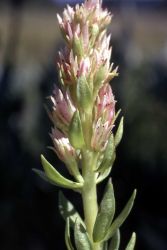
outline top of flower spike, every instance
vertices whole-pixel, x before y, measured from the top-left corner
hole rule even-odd
[[[67,6],[63,13],[63,17],[60,17],[60,15],[57,15],[59,25],[62,31],[64,36],[68,43],[75,37],[73,36],[79,36],[82,34],[83,38],[83,40],[86,35],[87,31],[87,27],[93,30],[91,31],[93,32],[97,32],[94,30],[99,29],[97,30],[102,30],[109,24],[111,20],[111,16],[109,12],[107,10],[103,10],[101,4],[102,6],[102,1],[98,0],[89,0],[82,4],[83,5],[78,5],[78,4],[73,8],[68,5]]]
[[[85,4],[84,2],[85,7],[90,8],[97,6],[101,6],[102,4],[102,0],[85,0]]]

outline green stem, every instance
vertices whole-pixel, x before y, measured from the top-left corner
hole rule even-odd
[[[93,250],[99,250],[101,249],[99,243],[94,243],[92,238],[93,230],[98,210],[97,197],[96,181],[97,175],[94,171],[94,169],[96,161],[96,156],[95,156],[90,152],[85,152],[81,155],[83,155],[83,159],[82,172],[84,180],[84,185],[82,191],[82,196],[84,212],[85,222],[86,227],[93,246]]]

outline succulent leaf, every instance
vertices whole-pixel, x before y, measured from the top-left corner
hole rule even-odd
[[[136,241],[136,234],[133,232],[130,240],[125,250],[134,250],[135,245]]]
[[[91,108],[92,98],[90,89],[87,81],[85,76],[81,76],[78,80],[77,83],[77,98],[79,105],[83,110],[87,110]]]
[[[46,176],[49,180],[50,181],[56,185],[60,186],[61,187],[72,189],[78,189],[82,187],[82,184],[80,183],[74,182],[62,176],[51,164],[47,161],[43,155],[41,155],[41,160]]]
[[[115,152],[114,154],[115,149],[114,140],[113,134],[111,134],[110,138],[109,138],[107,146],[104,153],[104,157],[101,164],[100,165],[97,171],[99,172],[103,171],[108,168],[112,166],[114,162],[115,158]]]
[[[93,250],[90,240],[85,228],[78,220],[77,218],[76,220],[74,230],[74,235],[75,243],[77,250]]]
[[[117,229],[111,240],[111,242],[109,246],[109,249],[107,250],[119,250],[120,242],[120,233],[119,229]]]
[[[81,218],[79,214],[76,210],[73,204],[68,200],[66,198],[60,190],[59,195],[59,209],[60,213],[65,220],[70,219],[70,223],[72,227],[74,227],[76,219],[78,219],[79,222],[83,224],[84,224],[84,223]]]
[[[70,224],[69,219],[68,217],[66,221],[65,234],[65,241],[67,249],[68,250],[74,250],[73,245],[72,247],[72,243],[70,237]]]
[[[106,186],[103,198],[102,199],[99,209],[96,219],[93,232],[93,239],[95,242],[102,241],[105,237],[107,231],[110,226],[114,216],[115,212],[115,200],[113,186],[111,182],[111,180],[110,178]]]
[[[72,120],[70,124],[69,131],[69,139],[71,144],[74,148],[79,149],[83,148],[83,147],[85,144],[82,128],[81,119],[80,121],[79,111],[77,110],[74,114]]]
[[[115,139],[115,147],[117,147],[121,140],[123,135],[123,124],[124,118],[122,117],[119,124],[118,128],[116,132]]]
[[[117,229],[121,226],[128,216],[133,206],[136,195],[136,190],[134,190],[134,191],[126,205],[122,211],[118,216],[113,222],[110,227],[105,237],[105,240],[107,240],[111,238],[115,233]]]

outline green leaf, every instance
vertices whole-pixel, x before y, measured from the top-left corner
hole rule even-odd
[[[118,250],[120,245],[120,233],[119,229],[117,229],[111,240],[111,242],[109,246],[109,249],[107,250]]]
[[[105,240],[107,240],[113,236],[118,228],[121,226],[128,216],[133,206],[136,195],[136,191],[135,189],[132,195],[126,205],[122,211],[119,215],[114,221],[111,225],[105,237]]]
[[[87,110],[91,108],[92,98],[91,92],[87,81],[85,76],[82,76],[78,79],[77,84],[77,88],[76,93],[77,91],[77,98],[79,105],[83,110]]]
[[[73,249],[72,243],[70,237],[70,224],[69,219],[68,217],[66,221],[65,234],[65,241],[67,248],[67,250],[74,250],[74,247]]]
[[[83,47],[83,43],[82,38],[77,37],[77,35],[74,35],[73,43],[73,47],[72,48],[75,56],[76,55],[80,60],[83,56],[84,52]]]
[[[111,171],[112,167],[112,166],[108,168],[103,170],[104,171],[101,171],[96,181],[96,184],[99,184],[101,182],[106,178],[107,178]]]
[[[97,71],[95,74],[94,79],[94,85],[95,91],[98,91],[99,89],[102,85],[103,81],[104,81],[107,70],[106,69],[106,65],[102,65]]]
[[[103,171],[108,168],[112,166],[114,162],[115,158],[115,154],[114,150],[115,152],[114,138],[112,133],[108,141],[107,146],[104,153],[104,157],[102,161],[102,162],[97,170],[99,172]]]
[[[123,124],[124,118],[122,117],[119,124],[115,137],[115,147],[117,147],[121,140],[123,135]]]
[[[79,114],[79,112],[77,109],[76,112],[74,114],[70,124],[69,131],[69,139],[71,144],[74,148],[79,149],[83,148],[83,147],[85,144],[83,135],[82,126]]]
[[[66,198],[60,190],[59,195],[59,207],[60,213],[65,220],[66,220],[70,218],[70,223],[72,227],[74,227],[76,219],[78,219],[79,222],[83,224],[84,224],[84,223],[81,218],[79,214],[76,210],[72,203],[68,200]]]
[[[44,180],[47,182],[48,182],[53,185],[55,185],[55,183],[50,180],[46,175],[45,172],[37,169],[32,169],[34,172]]]
[[[51,164],[47,161],[43,155],[41,155],[41,161],[47,178],[51,183],[61,187],[72,189],[78,189],[82,187],[82,184],[80,183],[74,182],[62,176]]]
[[[108,250],[108,242],[106,240],[103,244],[103,248],[101,249],[105,250]]]
[[[75,243],[77,250],[93,250],[90,240],[85,228],[78,220],[78,218],[75,223],[74,231],[74,235]]]
[[[111,182],[111,180],[110,178],[106,186],[103,198],[102,199],[99,209],[96,219],[93,232],[93,239],[95,242],[102,241],[105,237],[106,233],[108,230],[110,226],[114,216],[115,212],[115,200],[113,186]]]
[[[133,232],[130,240],[125,250],[134,250],[135,245],[136,241],[136,234]]]

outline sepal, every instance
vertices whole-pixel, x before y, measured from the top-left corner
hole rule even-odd
[[[74,148],[79,149],[83,148],[83,147],[85,144],[82,128],[82,126],[80,118],[80,117],[78,109],[74,114],[71,121],[69,129],[69,140],[71,144]]]
[[[134,190],[133,193],[130,198],[126,205],[122,211],[118,216],[113,222],[110,227],[105,237],[105,240],[107,240],[111,238],[115,233],[117,229],[121,226],[128,216],[133,206],[136,195],[136,190]]]
[[[102,199],[99,209],[96,219],[93,232],[93,240],[96,242],[102,241],[105,237],[106,233],[108,230],[112,222],[115,212],[115,200],[113,186],[111,182],[111,180],[110,178],[106,186],[103,198]]]
[[[136,234],[133,232],[130,240],[125,250],[134,250],[135,245],[136,241]]]

